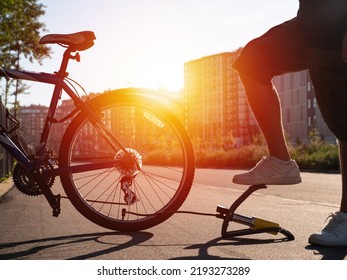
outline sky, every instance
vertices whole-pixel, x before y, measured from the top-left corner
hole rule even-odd
[[[45,14],[40,20],[45,23],[47,30],[41,34],[60,33],[65,34],[88,30],[94,31],[96,38],[95,45],[90,49],[81,52],[81,62],[70,61],[68,71],[71,78],[79,82],[87,92],[102,92],[106,90],[127,87],[143,87],[155,89],[162,88],[172,91],[178,91],[183,88],[184,76],[184,63],[193,60],[206,56],[224,52],[230,52],[242,47],[249,41],[265,32],[274,25],[295,17],[298,7],[298,0],[151,0],[99,0],[95,1],[87,0],[39,0],[45,7]],[[44,60],[42,66],[37,63],[22,62],[22,68],[29,70],[43,72],[52,72],[58,70],[64,49],[57,45],[51,45],[53,52],[50,58]],[[21,105],[39,104],[48,106],[51,95],[52,86],[30,85],[29,93],[19,97]]]

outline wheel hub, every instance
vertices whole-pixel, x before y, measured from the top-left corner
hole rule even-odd
[[[122,175],[127,176],[133,177],[133,176],[137,175],[142,166],[142,156],[134,149],[130,148],[126,148],[127,153],[126,153],[122,150],[118,151],[116,155],[115,154],[115,158],[119,164],[118,166],[117,164],[117,168]]]

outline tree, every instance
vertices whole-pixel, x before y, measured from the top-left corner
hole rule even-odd
[[[40,22],[40,17],[45,14],[44,7],[42,4],[38,4],[36,0],[1,0],[0,5],[0,65],[7,68],[11,68],[20,69],[20,63],[21,59],[26,59],[31,62],[38,61],[40,64],[44,58],[49,57],[51,49],[45,45],[39,45],[40,33],[42,31],[46,31],[44,23]],[[5,85],[3,93],[5,105],[7,105],[9,96],[14,94],[15,98],[14,106],[17,107],[17,95],[24,92],[27,88],[23,82],[19,80],[15,81],[11,80],[12,81],[5,81]]]

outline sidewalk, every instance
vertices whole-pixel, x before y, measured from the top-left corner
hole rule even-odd
[[[9,178],[4,181],[0,183],[0,197],[7,193],[13,186],[13,183],[12,178]]]

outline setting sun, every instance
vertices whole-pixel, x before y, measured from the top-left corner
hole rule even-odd
[[[128,82],[128,86],[142,87],[155,89],[162,88],[173,91],[177,91],[183,88],[183,65],[176,64],[178,57],[169,56],[159,49],[152,53],[143,53],[136,55],[135,53],[133,63],[125,66],[122,70],[127,74],[129,78]]]

